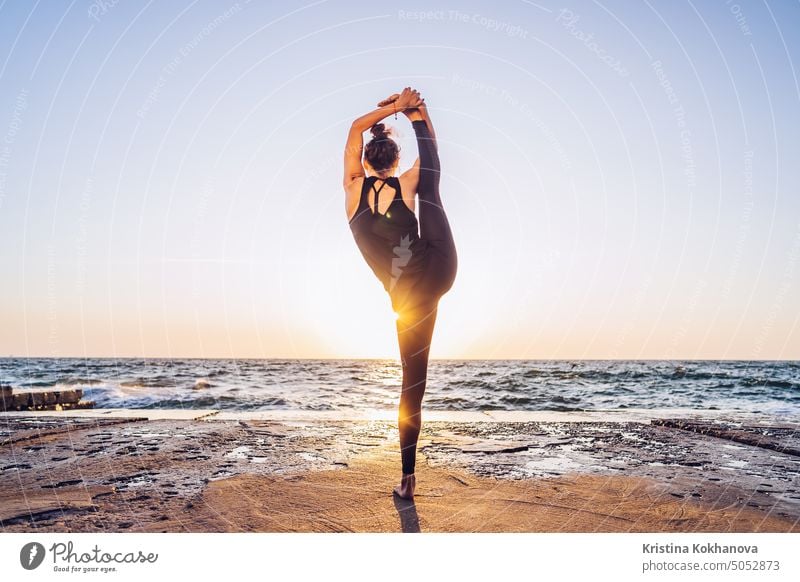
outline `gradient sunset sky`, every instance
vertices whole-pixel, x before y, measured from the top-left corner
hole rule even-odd
[[[460,273],[440,305],[431,358],[800,359],[800,33],[800,2],[657,1],[569,2],[169,2],[163,1],[0,2],[0,346],[0,356],[283,357],[398,357],[390,299],[359,254],[346,221],[341,156],[350,122],[408,84],[425,96],[440,144],[442,197],[456,238]],[[417,157],[412,128],[402,115],[391,120],[402,149],[401,172]]]

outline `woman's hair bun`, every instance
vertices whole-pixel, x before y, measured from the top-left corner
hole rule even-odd
[[[374,138],[368,142],[364,149],[364,157],[366,161],[375,171],[382,171],[392,168],[397,162],[399,158],[399,146],[394,140],[389,137],[390,130],[382,123],[378,123],[371,127],[371,132]]]
[[[377,139],[384,138],[388,136],[389,132],[386,128],[385,124],[379,123],[372,126],[371,131],[373,137]]]

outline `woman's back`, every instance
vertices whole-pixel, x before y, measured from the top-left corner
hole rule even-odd
[[[356,243],[365,260],[389,293],[393,295],[392,299],[395,304],[395,295],[402,295],[408,293],[424,270],[427,245],[419,236],[419,227],[417,218],[402,199],[400,179],[393,177],[382,180],[374,176],[364,177],[358,206],[354,215],[349,224]],[[378,194],[387,185],[396,191],[385,210]]]

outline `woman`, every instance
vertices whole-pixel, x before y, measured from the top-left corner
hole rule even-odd
[[[421,405],[426,385],[429,349],[437,313],[439,299],[451,288],[457,272],[457,255],[450,227],[439,194],[440,167],[433,127],[424,102],[417,91],[408,87],[378,104],[378,108],[356,119],[350,128],[344,158],[344,188],[346,192],[346,212],[352,233],[362,255],[388,293],[397,318],[396,324],[403,374],[398,420],[402,467],[401,482],[392,492],[408,500],[414,496],[416,447],[421,427]],[[399,177],[395,176],[399,161],[399,148],[380,121],[401,111],[411,122],[416,135],[419,155],[413,166]],[[369,128],[374,138],[364,148],[361,134]],[[415,214],[415,193],[419,199],[418,220]]]

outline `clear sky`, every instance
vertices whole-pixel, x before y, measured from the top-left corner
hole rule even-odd
[[[349,124],[389,94],[411,84],[425,97],[439,138],[442,169],[441,191],[460,255],[456,284],[441,301],[431,357],[507,358],[800,359],[800,86],[799,2],[666,1],[557,2],[276,2],[4,1],[0,5],[0,355],[192,357],[398,357],[394,321],[387,295],[358,252],[347,224],[342,185],[342,152]],[[398,130],[404,170],[417,157],[412,128],[402,115],[388,122]]]

